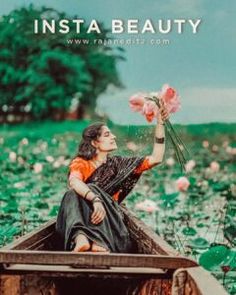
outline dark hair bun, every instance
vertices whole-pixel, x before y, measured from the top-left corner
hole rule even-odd
[[[97,140],[101,135],[102,131],[102,127],[106,125],[103,123],[96,123],[89,126],[85,129],[84,130],[82,134],[82,139],[80,143],[77,156],[81,157],[86,160],[89,160],[96,156],[96,149],[92,144],[92,140]]]

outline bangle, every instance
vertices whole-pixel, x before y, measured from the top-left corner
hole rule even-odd
[[[86,199],[88,194],[92,191],[90,190],[88,190],[84,196],[84,199]]]
[[[98,196],[97,195],[93,198],[92,203],[99,202],[101,202],[102,204],[102,200],[98,197],[100,196]]]
[[[162,144],[164,144],[165,138],[163,137],[160,138],[156,137],[155,138],[155,143]]]

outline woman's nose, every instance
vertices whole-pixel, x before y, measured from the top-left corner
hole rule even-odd
[[[112,139],[116,139],[116,137],[113,133],[112,135]]]

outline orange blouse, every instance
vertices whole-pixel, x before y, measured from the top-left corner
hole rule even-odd
[[[73,177],[75,177],[85,182],[96,169],[96,168],[92,161],[90,160],[86,160],[80,157],[75,157],[77,158],[73,159],[69,167],[69,180]],[[139,174],[146,170],[147,170],[153,167],[153,166],[149,164],[149,162],[148,158],[145,158],[143,162],[134,170],[134,173]],[[113,195],[113,199],[117,201],[119,197],[119,191]]]

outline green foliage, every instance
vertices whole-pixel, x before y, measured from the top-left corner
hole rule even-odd
[[[197,260],[201,256],[200,263],[208,269],[217,271],[218,279],[224,273],[220,270],[222,266],[229,266],[232,278],[235,282],[236,257],[235,253],[236,239],[236,189],[235,172],[232,168],[236,162],[235,150],[230,149],[236,143],[235,130],[235,124],[229,125],[212,124],[195,127],[182,127],[184,140],[188,146],[191,146],[192,160],[196,161],[196,166],[186,176],[191,184],[186,192],[177,191],[176,181],[179,177],[183,176],[177,164],[169,165],[167,161],[143,174],[134,190],[125,201],[127,206],[183,255],[189,255]],[[57,214],[60,202],[67,188],[67,174],[70,161],[76,153],[82,130],[91,122],[85,120],[76,122],[67,121],[59,122],[48,121],[16,125],[0,126],[0,159],[1,167],[0,184],[1,188],[0,197],[0,245],[10,242],[12,238],[28,232]],[[116,153],[129,156],[146,155],[151,149],[153,138],[152,129],[138,126],[117,126],[109,123],[113,132],[117,137],[119,149]],[[152,211],[136,210],[136,204],[145,200],[153,202],[157,209]],[[209,174],[209,165],[213,160],[220,163],[220,170]],[[201,128],[209,131],[209,134],[197,134]],[[209,142],[209,147],[202,147],[203,141],[207,138]],[[172,150],[167,150],[166,159],[173,156]],[[128,143],[132,142],[136,149],[130,151]],[[223,243],[224,247],[218,248],[213,247],[218,243]],[[232,290],[233,286],[229,281],[227,290]],[[224,250],[226,245],[230,245],[230,252]],[[42,170],[35,169],[37,164],[41,165]],[[228,143],[222,142],[223,136]],[[231,256],[233,250],[235,256]]]
[[[47,8],[35,9],[32,5],[27,8],[12,11],[9,15],[3,16],[0,22],[0,95],[1,97],[0,108],[4,105],[13,106],[21,110],[25,105],[29,107],[34,118],[38,119],[52,117],[52,114],[58,111],[67,111],[70,105],[71,100],[76,93],[79,93],[81,104],[86,107],[94,106],[97,96],[105,90],[108,84],[112,84],[117,86],[121,86],[117,71],[117,61],[124,58],[115,52],[117,50],[103,45],[82,45],[72,44],[68,45],[67,39],[80,38],[88,38],[92,40],[97,37],[93,34],[85,34],[86,27],[82,26],[80,35],[76,35],[72,30],[67,34],[52,33],[40,34],[34,34],[33,29],[33,24],[35,19],[61,19],[65,18],[70,19],[65,14],[52,9]],[[107,32],[100,23],[103,33],[98,37],[105,40]]]

